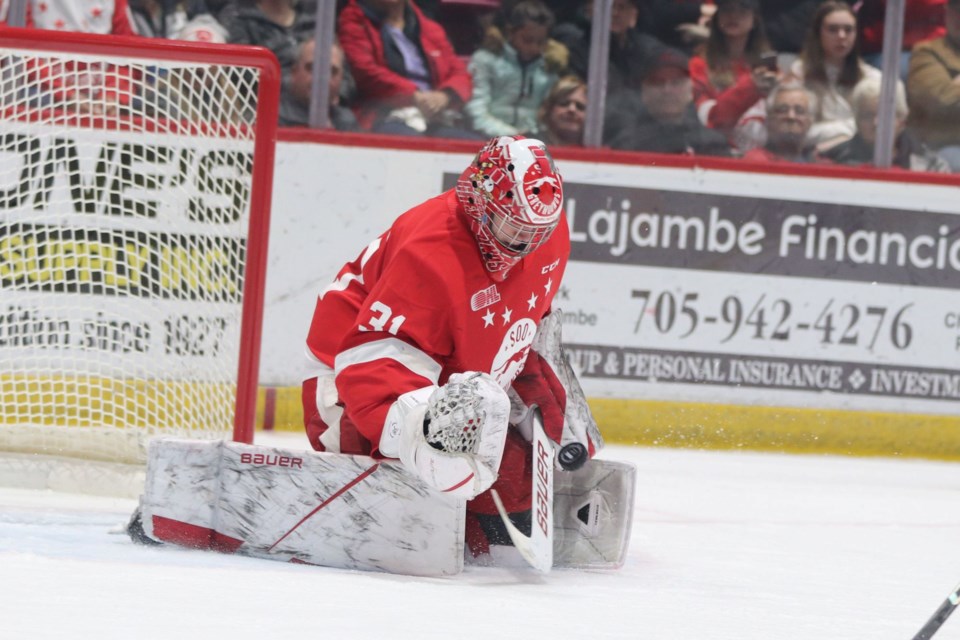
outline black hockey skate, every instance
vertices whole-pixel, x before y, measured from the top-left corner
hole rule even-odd
[[[140,507],[138,506],[133,513],[127,525],[126,530],[128,535],[134,543],[147,546],[160,546],[162,543],[147,536],[143,527],[142,516]]]

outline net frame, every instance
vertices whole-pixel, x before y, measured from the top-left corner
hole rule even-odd
[[[236,390],[232,437],[235,441],[252,443],[255,423],[267,251],[274,158],[281,74],[277,60],[270,51],[258,47],[197,43],[155,39],[58,32],[2,27],[0,31],[0,48],[29,54],[71,56],[81,59],[122,59],[144,64],[159,62],[225,66],[254,70],[257,76],[256,118],[252,125],[253,157],[248,204],[250,214],[247,225],[237,361]],[[117,128],[117,120],[109,117],[75,114],[57,118],[56,125],[96,130]],[[38,121],[50,115],[33,108],[17,114],[3,113],[4,117],[14,116],[20,122]],[[187,125],[174,133],[186,135],[200,133],[218,135],[217,131],[201,125],[203,130]],[[149,121],[131,120],[118,128],[150,131]]]

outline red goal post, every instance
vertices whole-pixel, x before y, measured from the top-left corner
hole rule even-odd
[[[141,465],[147,440],[152,436],[225,437],[251,443],[255,419],[280,72],[275,56],[263,48],[9,28],[0,29],[0,452],[17,456],[45,455]]]

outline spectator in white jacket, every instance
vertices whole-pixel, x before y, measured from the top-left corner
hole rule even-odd
[[[507,13],[504,34],[498,38],[499,30],[491,29],[483,47],[473,54],[469,67],[473,82],[473,94],[465,108],[474,129],[487,136],[524,134],[537,135],[537,112],[541,103],[557,79],[556,73],[549,69],[544,54],[553,20],[553,14],[541,0],[521,0]]]
[[[791,66],[790,75],[797,79],[816,94],[820,106],[808,135],[808,141],[821,150],[827,149],[841,142],[851,139],[856,133],[856,122],[850,99],[854,87],[864,78],[880,78],[880,71],[866,64],[859,55],[856,15],[850,5],[841,1],[829,0],[820,4],[813,18],[800,58]]]

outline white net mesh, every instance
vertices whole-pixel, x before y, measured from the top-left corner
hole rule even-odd
[[[222,437],[232,429],[235,408],[243,290],[246,269],[258,73],[255,67],[0,49],[0,451],[37,452],[116,462],[142,462],[146,439],[157,434],[192,437]]]

